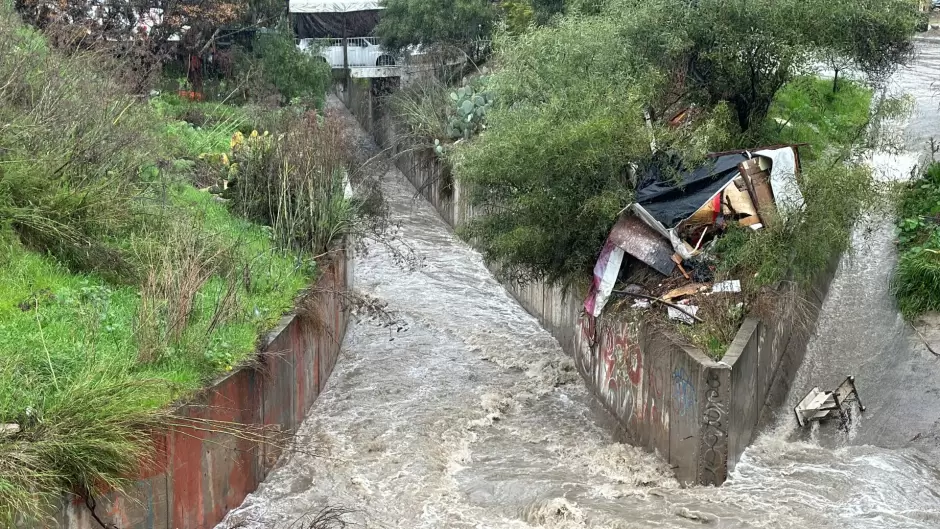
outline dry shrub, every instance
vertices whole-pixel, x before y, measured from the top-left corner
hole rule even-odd
[[[355,511],[343,507],[333,506],[327,506],[314,513],[305,515],[290,524],[286,529],[342,529],[356,524],[344,518]]]
[[[813,325],[817,308],[807,296],[807,290],[810,286],[802,286],[792,281],[783,281],[775,288],[765,287],[760,289],[753,297],[751,304],[751,312],[765,322],[776,322],[779,327],[795,332],[799,332]]]
[[[196,303],[196,298],[213,276],[221,276],[224,280],[224,285],[216,300],[215,307],[206,334],[210,334],[220,325],[234,316],[237,306],[237,295],[240,283],[233,263],[234,247],[226,247],[206,234],[191,218],[188,222],[178,222],[170,225],[166,233],[166,239],[160,241],[160,247],[151,249],[151,254],[144,256],[148,272],[141,293],[141,301],[135,324],[135,332],[139,350],[138,357],[141,362],[148,363],[159,359],[164,348],[181,340],[190,323]]]
[[[107,71],[110,78],[126,91],[132,94],[144,94],[159,83],[167,53],[166,48],[160,46],[157,42],[135,34],[123,34],[118,38],[94,38],[80,26],[56,20],[43,27],[43,34],[47,41],[59,52],[71,55],[93,53],[100,62],[96,67],[101,71]]]

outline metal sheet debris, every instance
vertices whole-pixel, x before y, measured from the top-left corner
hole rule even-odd
[[[594,269],[593,281],[587,298],[584,303],[585,311],[595,317],[600,315],[612,291],[621,267],[624,251],[608,239],[603,248]]]
[[[799,173],[799,160],[796,146],[773,146],[711,154],[708,163],[690,171],[678,157],[664,154],[644,167],[637,169],[636,201],[622,209],[594,268],[594,281],[584,305],[585,311],[596,317],[600,315],[620,275],[623,254],[627,254],[663,275],[672,277],[677,269],[686,280],[697,283],[710,283],[714,278],[714,244],[731,224],[756,230],[764,228],[761,212],[776,207],[778,198],[800,196],[796,180]],[[666,304],[672,299],[695,294],[697,285],[669,291],[663,298],[650,298]],[[712,285],[711,292],[737,293],[742,291],[739,279]],[[690,323],[697,318],[674,308],[669,310],[670,317]],[[707,292],[710,284],[700,290]]]
[[[661,273],[665,275],[671,275],[676,266],[672,259],[673,249],[667,240],[635,216],[627,214],[621,216],[610,233],[609,240],[627,253]]]
[[[781,148],[755,151],[754,155],[766,157],[771,160],[770,179],[770,184],[773,190],[776,204],[784,210],[802,207],[804,200],[797,182],[797,177],[799,170],[799,159],[797,150],[793,147],[788,146]]]
[[[848,376],[835,391],[822,391],[817,387],[812,388],[808,394],[793,408],[799,427],[804,427],[811,422],[837,418],[842,422],[841,426],[845,427],[851,418],[852,408],[851,403],[857,403],[860,412],[864,412],[866,408],[861,402],[855,384],[855,376]]]

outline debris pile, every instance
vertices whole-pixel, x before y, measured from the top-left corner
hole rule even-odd
[[[759,149],[714,153],[707,164],[690,171],[679,164],[657,164],[639,174],[635,202],[624,208],[612,229],[595,265],[593,282],[584,306],[586,312],[596,318],[602,313],[612,293],[633,298],[632,308],[645,309],[657,304],[665,307],[669,319],[689,324],[703,321],[696,314],[700,308],[693,303],[697,296],[740,294],[742,288],[740,279],[715,282],[714,259],[710,250],[729,226],[735,224],[756,231],[765,227],[766,217],[785,204],[787,209],[801,207],[804,201],[798,185],[800,163],[798,146],[774,146]],[[625,288],[615,289],[618,283],[627,283]]]

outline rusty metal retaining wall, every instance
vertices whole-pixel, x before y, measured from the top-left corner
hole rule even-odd
[[[582,315],[580,298],[575,291],[538,283],[523,285],[503,284],[529,313],[533,314],[575,360],[580,373],[598,401],[614,421],[616,437],[658,452],[669,461],[682,483],[714,485],[722,484],[759,428],[784,401],[814,329],[818,313],[839,260],[835,257],[827,271],[820,275],[812,291],[797,294],[810,302],[796,311],[782,307],[778,314],[786,315],[770,323],[747,317],[721,362],[715,362],[699,350],[685,345],[667,332],[624,319],[622,315],[603,315],[597,319]],[[381,146],[390,150],[400,170],[453,228],[462,224],[474,214],[462,198],[460,183],[453,180],[446,165],[430,150],[399,144],[395,126],[381,102],[367,89],[345,93],[345,103]],[[800,314],[803,320],[796,322],[794,314]]]
[[[319,313],[315,316],[285,316],[275,330],[268,335],[264,351],[260,358],[262,367],[241,367],[177,410],[180,416],[238,423],[276,426],[285,432],[294,432],[325,385],[339,354],[348,319],[341,295],[352,282],[352,259],[343,253],[325,267],[312,295],[317,296]],[[136,483],[124,494],[113,494],[97,499],[96,513],[104,522],[122,529],[210,529],[254,490],[276,463],[279,453],[273,446],[212,432],[196,424],[156,437],[158,453],[154,464],[140,470]],[[66,529],[100,529],[82,498],[66,498],[51,527]]]

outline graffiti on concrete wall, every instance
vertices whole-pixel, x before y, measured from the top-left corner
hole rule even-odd
[[[602,400],[621,421],[627,422],[645,420],[647,410],[645,397],[651,393],[649,389],[644,392],[644,384],[653,389],[654,398],[662,402],[663,390],[662,378],[648,372],[644,377],[643,353],[639,344],[639,326],[636,322],[626,321],[600,325],[598,321],[589,315],[583,315],[580,320],[580,331],[577,336],[576,355],[579,369],[587,377]],[[663,418],[664,406],[660,405],[653,414]]]
[[[707,388],[705,408],[703,413],[701,466],[702,470],[701,482],[706,485],[719,485],[724,481],[727,465],[726,443],[727,433],[727,426],[725,422],[727,412],[720,393],[721,383],[716,369],[709,369],[706,381]]]
[[[646,387],[646,397],[648,401],[649,409],[649,416],[651,420],[659,421],[666,431],[669,427],[669,407],[665,399],[666,379],[664,370],[651,365],[647,372]]]
[[[635,409],[634,380],[639,378],[642,368],[641,352],[629,335],[628,329],[617,329],[609,327],[604,330],[600,352],[599,377],[594,380],[601,395],[622,420],[630,422],[634,417]]]
[[[684,367],[680,366],[673,371],[672,378],[673,383],[672,388],[673,410],[680,416],[684,416],[696,413],[696,406],[697,400],[695,388],[690,375]]]
[[[576,361],[579,369],[583,375],[590,378],[593,372],[593,357],[597,348],[596,321],[594,317],[589,314],[586,314],[581,317],[579,323],[581,332],[576,335]]]

